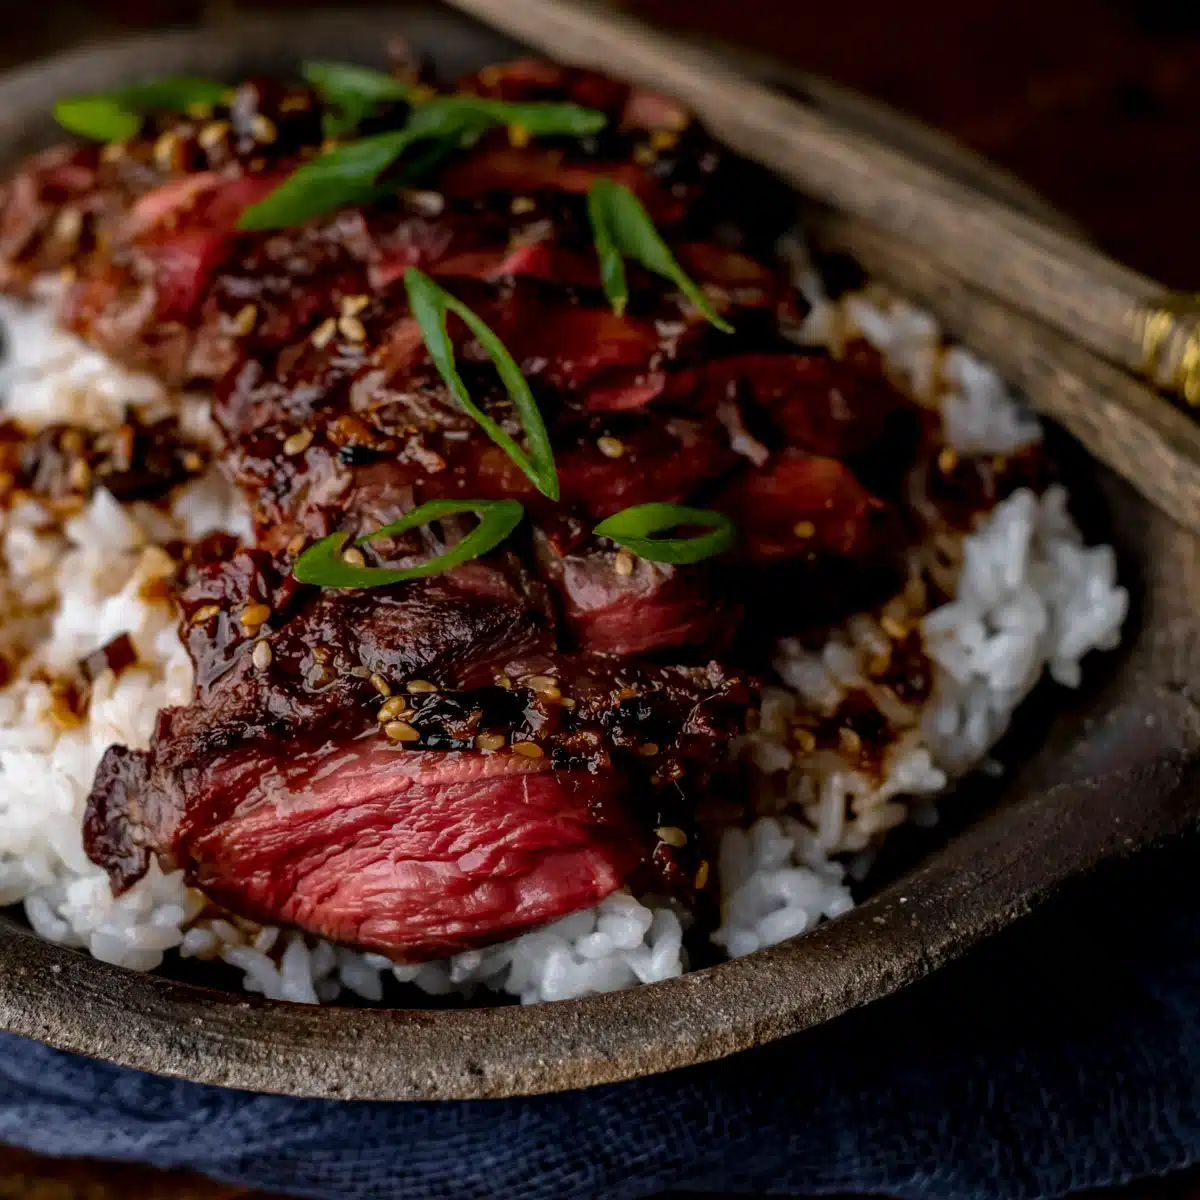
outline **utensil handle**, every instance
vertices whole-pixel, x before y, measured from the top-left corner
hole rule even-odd
[[[449,0],[452,4],[555,58],[601,68],[638,84],[670,93],[697,114],[717,137],[777,172],[804,193],[906,240],[974,287],[1036,317],[1099,354],[1193,402],[1200,402],[1200,306],[1114,261],[1037,217],[1026,215],[897,151],[834,117],[771,90],[703,48],[673,39],[623,14],[572,0]]]

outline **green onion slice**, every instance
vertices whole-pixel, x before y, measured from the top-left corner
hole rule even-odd
[[[349,534],[333,534],[317,542],[302,553],[294,564],[293,575],[299,582],[326,587],[360,589],[397,583],[440,574],[490,551],[503,542],[521,522],[524,510],[519,502],[512,500],[436,500],[422,504],[400,519],[358,539],[354,544],[360,546],[381,538],[397,535],[445,517],[471,512],[479,516],[479,524],[463,539],[444,553],[416,566],[399,569],[360,567],[345,562],[342,556]]]
[[[490,125],[509,125],[521,127],[532,136],[586,136],[599,132],[607,122],[607,117],[601,111],[567,103],[539,102],[511,102],[472,96],[450,96],[431,101],[426,107],[440,106],[448,112],[456,114],[460,120],[469,116],[477,120],[486,119]]]
[[[357,127],[362,121],[376,112],[380,106],[392,101],[410,101],[412,96],[412,86],[388,74],[353,64],[330,62],[305,62],[302,67],[302,76],[319,91],[326,102],[334,111],[326,114],[325,131],[330,138],[340,137]]]
[[[70,98],[59,101],[54,108],[55,119],[65,129],[93,140],[104,141],[124,140],[137,134],[142,124],[142,113],[155,110],[185,111],[194,104],[217,104],[227,101],[231,92],[229,85],[208,79],[180,76],[168,77],[109,93]]]
[[[712,510],[691,508],[670,503],[654,502],[624,509],[598,524],[593,531],[596,535],[607,537],[639,557],[655,561],[678,564],[694,563],[729,550],[737,539],[735,523],[726,515]],[[651,537],[666,530],[694,525],[710,531],[693,537]]]
[[[615,312],[622,314],[629,298],[623,259],[633,259],[649,271],[672,281],[714,326],[726,333],[733,333],[733,327],[716,313],[702,289],[685,273],[658,232],[642,203],[628,187],[609,179],[600,179],[593,184],[588,193],[588,211],[599,261],[604,289]]]
[[[238,227],[243,230],[269,230],[299,224],[311,218],[348,205],[367,203],[378,195],[377,179],[412,141],[403,130],[381,134],[351,142],[318,157],[300,168],[261,201],[247,208],[240,217]]]
[[[290,226],[348,205],[367,203],[391,190],[378,184],[380,176],[415,143],[432,142],[436,145],[396,181],[396,186],[410,184],[450,153],[474,144],[486,130],[500,124],[522,125],[532,136],[593,133],[606,123],[604,113],[568,104],[536,103],[518,104],[465,96],[449,96],[415,105],[404,128],[350,142],[300,167],[277,190],[242,214],[239,229],[262,230]]]
[[[549,437],[537,404],[521,371],[500,339],[473,311],[416,268],[408,268],[404,278],[412,312],[420,327],[426,347],[441,377],[461,406],[508,455],[543,494],[556,502],[559,498],[559,484]],[[490,417],[473,402],[457,370],[453,346],[447,328],[448,312],[461,318],[490,356],[521,420],[528,448],[527,453]]]

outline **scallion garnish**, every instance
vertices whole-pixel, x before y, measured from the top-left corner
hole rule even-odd
[[[213,105],[226,101],[231,93],[230,85],[206,79],[180,76],[164,78],[109,93],[69,98],[59,101],[54,110],[55,119],[64,129],[97,141],[118,141],[133,137],[141,128],[144,113],[157,110],[184,111],[196,104]]]
[[[472,145],[489,128],[503,124],[519,125],[532,136],[584,135],[602,128],[607,118],[601,112],[569,104],[543,103],[512,103],[467,96],[448,96],[415,105],[404,128],[349,142],[303,165],[262,202],[247,209],[238,225],[244,230],[263,230],[293,225],[338,208],[365,202],[381,194],[377,186],[380,176],[414,144],[433,140],[445,153]],[[444,152],[425,156],[421,165],[428,166],[444,157]],[[411,171],[402,182],[416,182]]]
[[[569,103],[541,102],[511,102],[459,94],[438,99],[425,106],[440,105],[449,112],[488,120],[491,125],[507,125],[519,127],[533,137],[552,136],[582,137],[597,133],[606,125],[607,119],[603,112]]]
[[[413,567],[395,569],[358,566],[346,562],[342,556],[350,535],[343,533],[333,534],[317,542],[302,553],[294,564],[293,575],[299,582],[326,587],[361,589],[407,581],[443,573],[490,551],[503,542],[521,522],[524,510],[519,502],[512,500],[436,500],[422,504],[402,518],[356,540],[355,545],[361,546],[381,538],[397,535],[449,516],[472,512],[480,517],[479,524],[463,539],[444,553]]]
[[[672,281],[713,325],[727,333],[733,332],[733,327],[716,313],[702,289],[685,273],[656,229],[652,220],[637,196],[627,186],[608,179],[599,179],[588,191],[588,211],[600,264],[603,287],[615,312],[622,314],[628,301],[628,290],[623,259],[633,259],[649,271]]]
[[[410,100],[413,94],[410,85],[383,72],[352,64],[328,62],[306,62],[302,67],[303,77],[318,90],[332,111],[326,113],[325,130],[328,137],[337,138],[349,132],[389,102]]]
[[[712,510],[691,508],[670,503],[654,502],[623,509],[594,527],[594,534],[608,538],[637,556],[654,561],[678,564],[694,563],[731,549],[736,539],[736,526],[727,515]],[[693,537],[652,537],[666,530],[697,526],[710,531]]]
[[[549,436],[535,400],[521,371],[500,339],[473,311],[418,269],[409,267],[404,278],[412,312],[421,330],[426,347],[441,377],[461,406],[508,455],[543,494],[556,502],[559,498],[559,484]],[[523,426],[528,452],[473,402],[457,370],[453,345],[447,329],[448,313],[457,315],[481,344],[493,362]]]
[[[263,200],[247,208],[241,216],[237,227],[246,231],[275,229],[302,223],[310,218],[349,205],[367,203],[378,195],[377,179],[414,140],[404,130],[380,134],[350,142],[318,157],[297,170]]]

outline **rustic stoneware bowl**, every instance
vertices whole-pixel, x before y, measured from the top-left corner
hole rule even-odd
[[[1107,472],[1085,469],[1083,518],[1117,543],[1135,603],[1122,650],[1097,667],[1083,693],[1043,696],[1036,737],[986,803],[963,795],[959,811],[976,814],[860,907],[792,943],[667,982],[608,996],[536,1006],[448,1010],[322,1009],[256,999],[119,969],[39,940],[16,919],[0,918],[0,1027],[73,1051],[190,1080],[306,1096],[376,1099],[451,1099],[545,1092],[613,1081],[714,1059],[815,1025],[915,981],[1022,916],[1067,882],[1099,865],[1196,828],[1200,808],[1198,782],[1200,645],[1191,606],[1200,593],[1200,545]],[[235,77],[249,70],[286,69],[304,56],[381,62],[389,33],[403,35],[452,75],[511,53],[514,46],[479,26],[439,11],[415,8],[383,13],[281,19],[229,29],[161,35],[66,55],[0,78],[0,157],[5,168],[56,136],[48,112],[59,95],[106,90],[147,74],[184,72]],[[804,81],[802,95],[945,171],[967,178],[1021,206],[1036,203],[1017,186],[920,128],[817,81]]]

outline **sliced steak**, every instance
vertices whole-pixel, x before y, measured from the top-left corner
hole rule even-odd
[[[589,905],[636,877],[688,895],[699,864],[699,839],[686,849],[664,843],[654,830],[694,828],[697,807],[723,774],[726,740],[743,730],[754,690],[715,666],[691,669],[624,666],[607,657],[538,651],[538,631],[524,608],[472,597],[472,580],[436,580],[425,593],[391,588],[370,596],[336,593],[280,595],[261,556],[242,552],[223,564],[201,566],[184,602],[198,676],[197,703],[162,713],[149,753],[110,749],[97,775],[85,825],[86,849],[121,891],[143,875],[153,854],[234,911],[416,962],[499,939]],[[279,606],[249,634],[239,616],[264,617],[246,601]]]
[[[234,749],[208,762],[202,773],[165,773],[151,759],[114,748],[103,761],[89,806],[88,851],[107,867],[118,889],[143,873],[152,847],[167,864],[184,866],[190,882],[230,910],[265,922],[283,923],[406,962],[438,957],[507,937],[592,904],[622,885],[641,859],[639,840],[626,823],[597,817],[597,812],[619,816],[622,781],[614,772],[560,771],[543,759],[461,752],[409,752],[370,736],[345,745]]]
[[[723,656],[736,636],[742,614],[739,606],[724,595],[719,572],[705,566],[681,567],[636,558],[625,551],[588,544],[574,551],[563,548],[562,542],[539,531],[536,538],[538,568],[556,593],[568,631],[575,644],[587,650],[624,656],[673,654],[685,658]]]

